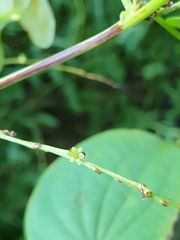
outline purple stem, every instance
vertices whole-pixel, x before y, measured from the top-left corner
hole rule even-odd
[[[106,30],[84,41],[69,48],[51,56],[47,58],[29,66],[24,68],[23,69],[16,72],[8,75],[0,79],[0,89],[4,88],[15,83],[20,81],[36,73],[46,69],[57,63],[61,63],[66,61],[87,51],[103,43],[112,38],[118,34],[122,31],[122,27],[117,23],[116,24],[112,26]]]

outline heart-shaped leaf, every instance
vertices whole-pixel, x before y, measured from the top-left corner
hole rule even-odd
[[[112,178],[104,174],[97,174],[84,167],[69,163],[66,159],[60,158],[52,164],[42,176],[39,181],[30,199],[25,216],[25,231],[27,240],[47,240],[51,239],[56,240],[62,239],[75,240],[125,240],[129,239],[138,240],[156,240],[165,239],[170,232],[178,211],[175,207],[164,207],[152,199],[141,200],[141,194],[133,189],[123,184],[117,182]],[[171,144],[165,142],[149,133],[138,130],[112,130],[94,136],[82,142],[81,145],[87,154],[88,160],[100,166],[120,174],[135,181],[144,183],[156,193],[165,197],[171,197],[175,202],[180,200],[179,182],[180,162],[180,150]]]

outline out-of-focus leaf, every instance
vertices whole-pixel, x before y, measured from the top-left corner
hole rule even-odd
[[[31,0],[13,0],[14,2],[14,7],[22,10],[25,10],[28,6]]]
[[[70,108],[74,111],[77,112],[81,112],[81,104],[80,99],[78,93],[78,89],[76,85],[73,81],[64,81],[63,85],[62,86],[63,91],[65,98],[66,96],[67,103],[68,103]]]
[[[5,13],[8,12],[14,8],[13,0],[7,0],[5,1],[0,1],[0,15]],[[2,21],[1,19],[0,24],[0,31],[9,21],[9,19],[5,19],[5,21]]]
[[[136,51],[144,37],[147,32],[149,28],[149,25],[146,24],[148,23],[142,22],[141,23],[128,30],[121,34],[116,37],[116,41],[117,43],[125,48],[127,52],[131,52]]]
[[[39,124],[43,124],[44,126],[53,127],[57,127],[59,124],[59,120],[52,115],[45,113],[39,113],[36,118],[36,120],[37,120]]]
[[[174,16],[166,18],[166,22],[173,27],[176,28],[180,29],[180,16]]]
[[[46,0],[31,0],[31,1],[27,8],[23,11],[22,16],[20,23],[24,29],[24,30],[28,32],[29,36],[35,45],[36,44],[38,47],[43,48],[48,48],[52,43],[54,39],[55,29],[55,21],[53,13],[50,5],[48,1]]]
[[[1,31],[0,33],[0,72],[2,70],[4,63],[4,52],[2,44],[1,35]]]
[[[61,158],[52,164],[42,176],[33,194],[30,199],[26,213],[25,222],[25,228],[27,240],[47,240],[51,239],[56,240],[62,239],[85,240],[126,240],[130,239],[137,240],[164,240],[170,232],[174,221],[179,211],[172,207],[165,208],[150,198],[142,202],[140,193],[122,184],[118,183],[113,179],[105,175],[98,175],[86,168],[71,164],[68,161]],[[117,173],[120,173],[127,177],[136,181],[144,183],[155,192],[165,197],[172,197],[173,200],[178,202],[180,198],[179,184],[176,180],[179,178],[180,164],[180,150],[171,144],[167,143],[147,132],[136,130],[126,130],[113,130],[101,133],[82,142],[80,145],[87,154],[89,161],[102,166]]]
[[[154,78],[159,75],[162,74],[166,73],[167,69],[162,63],[157,63],[153,62],[153,63],[148,64],[143,67],[142,68],[142,75],[145,79],[149,80]]]
[[[13,8],[14,4],[13,6],[13,0],[7,0],[5,1],[1,1],[0,4],[0,13],[2,13],[8,11]]]

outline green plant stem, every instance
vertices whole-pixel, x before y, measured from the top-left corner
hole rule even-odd
[[[174,28],[172,27],[168,24],[166,22],[162,17],[158,16],[159,17],[155,17],[154,20],[167,31],[177,39],[180,40],[180,32]]]
[[[180,1],[176,2],[178,3],[175,3],[169,7],[165,8],[162,8],[160,9],[156,12],[158,17],[159,16],[160,16],[168,14],[176,10],[180,9]]]
[[[122,30],[124,31],[134,26],[138,23],[145,19],[153,13],[167,2],[167,0],[152,0],[146,4],[138,10],[134,12],[135,13],[129,15],[123,22]],[[120,20],[119,24],[121,22]]]
[[[0,129],[0,138],[8,141],[13,142],[17,144],[22,145],[28,148],[33,149],[37,149],[37,148],[45,152],[50,152],[62,157],[69,158],[68,154],[69,150],[60,149],[55,147],[50,146],[43,144],[27,141],[19,139],[14,137],[8,136],[2,133]]]
[[[155,200],[163,206],[167,206],[168,204],[178,209],[180,209],[180,204],[172,201],[171,199],[164,198],[156,194],[151,190],[144,185],[144,184],[133,181],[113,172],[103,168],[99,166],[92,163],[81,160],[80,163],[84,166],[97,173],[103,173],[113,178],[118,182],[121,182],[134,189],[140,191],[142,195],[142,199],[151,198]],[[59,156],[65,157],[66,158],[70,160],[69,150],[66,150],[57,148],[42,144],[26,141],[18,139],[14,137],[8,136],[4,134],[0,130],[0,138],[14,143],[19,144],[32,149],[39,149],[46,152],[50,152]]]
[[[140,186],[143,184],[128,179],[120,175],[108,170],[98,166],[89,162],[82,161],[82,165],[83,165],[88,168],[95,172],[100,173],[104,173],[109,176],[113,178],[117,181],[121,182],[130,187],[136,190],[137,190],[141,191]],[[145,187],[144,189],[144,193],[145,192],[151,193],[145,198],[149,198],[148,197],[153,199],[160,203],[161,205],[165,206],[169,204],[169,205],[174,206],[174,207],[179,209],[180,211],[180,204],[172,201],[172,200],[165,198],[162,197],[156,194],[149,189]]]
[[[42,71],[52,66],[59,62],[60,63],[64,62],[89,50],[103,43],[112,38],[120,33],[125,31],[138,23],[146,18],[168,1],[166,0],[152,0],[146,4],[138,10],[134,12],[122,21],[120,20],[112,26],[104,31],[82,42],[67,49],[47,58],[21,70],[6,76],[0,79],[0,89],[7,87],[28,77],[34,74]]]

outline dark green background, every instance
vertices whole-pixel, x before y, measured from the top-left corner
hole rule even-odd
[[[180,43],[156,23],[152,21],[145,21],[140,24],[106,43],[64,64],[80,68],[90,72],[100,74],[120,84],[120,89],[114,89],[102,83],[96,82],[67,73],[51,70],[40,75],[36,75],[26,80],[0,91],[0,129],[7,129],[16,131],[19,138],[51,145],[63,148],[69,148],[80,141],[100,131],[113,128],[136,128],[145,129],[156,133],[169,141],[177,141],[180,136],[178,128],[180,124]],[[29,40],[27,33],[23,31],[17,23],[10,23],[3,29],[2,38],[4,51],[7,58],[16,57],[22,52],[30,59],[42,59],[96,34],[105,29],[117,21],[122,7],[120,0],[93,0],[89,1],[77,0],[50,0],[56,19],[56,35],[53,45],[49,49],[43,50],[38,48]],[[24,211],[28,198],[39,175],[56,157],[52,155],[30,150],[14,144],[0,140],[0,186],[1,192],[0,209],[0,239],[5,240],[14,239],[23,240],[22,225]],[[1,77],[23,67],[16,65],[8,65],[2,69]],[[85,20],[84,24],[79,24],[79,17],[85,15]]]

